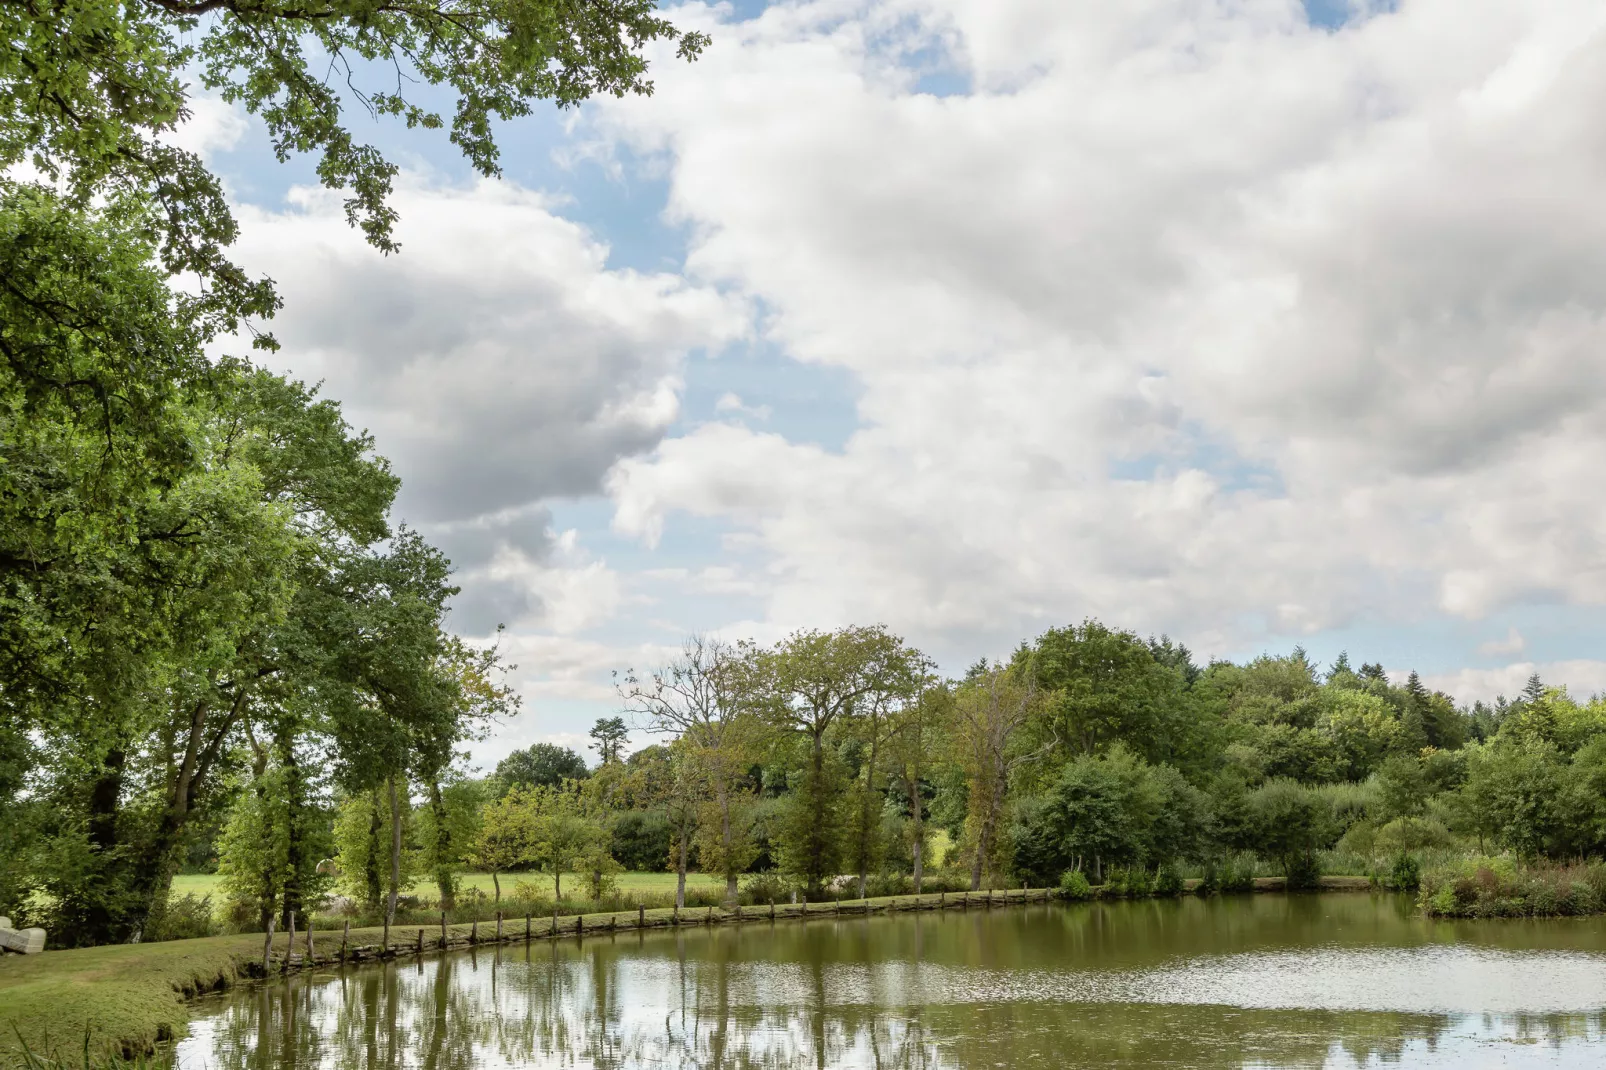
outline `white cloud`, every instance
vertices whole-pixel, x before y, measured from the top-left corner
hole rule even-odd
[[[370,430],[404,482],[397,512],[443,546],[459,567],[464,589],[453,622],[468,633],[484,635],[497,621],[544,626],[568,635],[604,622],[623,599],[615,572],[581,553],[573,535],[554,535],[546,501],[595,493],[617,459],[653,448],[678,415],[681,367],[688,350],[720,347],[749,329],[743,305],[670,273],[646,274],[607,266],[608,250],[583,228],[557,215],[546,197],[507,182],[482,182],[470,187],[439,186],[404,172],[395,193],[401,255],[382,257],[345,223],[338,194],[297,188],[285,212],[242,208],[241,257],[247,267],[274,277],[287,307],[271,326],[285,348],[274,360],[342,402],[350,422]]]
[[[1480,701],[1491,702],[1501,694],[1511,699],[1519,695],[1532,675],[1537,672],[1546,686],[1564,686],[1574,698],[1583,701],[1597,694],[1606,693],[1606,661],[1578,659],[1541,663],[1522,661],[1491,669],[1466,669],[1446,674],[1424,674],[1422,678],[1430,689],[1443,691],[1462,703]]]
[[[662,157],[671,179],[671,214],[694,234],[687,267],[763,302],[768,339],[801,361],[848,368],[860,386],[860,429],[838,453],[727,423],[708,424],[620,462],[609,478],[618,528],[653,542],[675,510],[730,520],[768,554],[768,621],[817,625],[880,619],[933,643],[996,644],[1087,614],[1185,634],[1204,650],[1239,647],[1259,636],[1444,612],[1475,618],[1540,596],[1596,606],[1606,602],[1606,501],[1593,490],[1606,429],[1606,125],[1599,120],[1606,54],[1599,4],[1418,0],[1333,33],[1311,28],[1291,0],[1076,5],[1026,0],[823,1],[773,7],[755,21],[715,26],[718,45],[690,69],[661,64],[654,98],[604,105],[600,132]],[[920,94],[900,59],[935,44],[973,81],[969,96]],[[711,24],[717,14],[691,6],[681,18]]]
[[[1527,645],[1524,638],[1515,627],[1511,627],[1505,639],[1490,640],[1485,642],[1478,647],[1478,655],[1485,657],[1508,656],[1522,653]]]
[[[725,392],[716,400],[714,408],[716,413],[728,413],[740,416],[748,416],[761,421],[769,419],[773,411],[771,407],[767,405],[750,406],[744,403],[741,397],[733,392]]]

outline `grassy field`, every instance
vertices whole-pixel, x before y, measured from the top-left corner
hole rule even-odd
[[[621,892],[627,895],[642,893],[652,894],[673,892],[676,882],[676,874],[668,872],[630,872],[616,875]],[[221,876],[214,874],[182,874],[174,877],[172,889],[175,895],[212,895],[215,906],[222,907]],[[503,873],[500,877],[503,894],[509,895],[517,883],[526,882],[538,884],[550,895],[552,883],[549,875],[537,873]],[[493,880],[489,873],[468,873],[459,875],[460,885],[464,890],[476,888],[488,896],[493,895]],[[428,902],[438,899],[436,887],[432,881],[418,880],[406,892]],[[700,873],[687,873],[687,889],[722,887],[720,878]],[[576,874],[565,874],[563,880],[565,890],[581,888],[581,880]]]

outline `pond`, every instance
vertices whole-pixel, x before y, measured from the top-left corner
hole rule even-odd
[[[1344,1067],[1396,1064],[1412,1067],[1595,1067],[1606,1065],[1606,919],[1440,923],[1422,918],[1400,897],[1354,893],[1072,904],[769,923],[559,939],[317,974],[240,990],[200,1005],[177,1057],[182,1068],[593,1068],[819,1068]]]

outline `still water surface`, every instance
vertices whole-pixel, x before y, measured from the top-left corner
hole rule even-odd
[[[1533,922],[1433,922],[1416,916],[1410,902],[1391,896],[1334,894],[1066,905],[835,919],[544,941],[313,975],[240,991],[200,1006],[177,1056],[185,1070],[333,1068],[452,1070],[511,1067],[871,1068],[875,1070],[1120,1067],[1606,1067],[1606,921],[1591,918]]]

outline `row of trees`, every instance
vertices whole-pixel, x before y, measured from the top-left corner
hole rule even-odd
[[[922,887],[935,831],[952,844],[941,876],[977,889],[1002,882],[1052,883],[1071,870],[1101,881],[1112,867],[1146,871],[1184,864],[1209,873],[1247,851],[1304,880],[1317,873],[1319,851],[1337,848],[1360,860],[1426,848],[1504,849],[1525,857],[1606,853],[1606,701],[1581,704],[1535,680],[1516,701],[1462,709],[1412,676],[1395,686],[1378,665],[1351,666],[1346,657],[1322,672],[1303,653],[1198,667],[1185,647],[1089,623],[1045,633],[1003,663],[979,662],[959,680],[943,680],[926,657],[880,626],[798,633],[772,647],[694,637],[673,662],[650,673],[627,672],[617,681],[622,715],[597,722],[595,771],[571,751],[544,744],[510,755],[486,781],[465,780],[461,864],[501,873],[528,868],[585,874],[595,896],[617,867],[676,870],[681,904],[689,869],[717,875],[732,899],[745,873],[772,872],[766,893]],[[623,743],[631,722],[659,741],[623,757]]]

